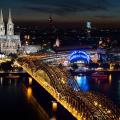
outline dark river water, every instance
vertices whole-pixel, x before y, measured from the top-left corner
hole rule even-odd
[[[9,78],[8,75],[6,75],[2,74],[1,76],[0,74],[0,120],[8,120],[8,118],[11,120],[54,120],[56,119],[52,119],[55,115],[57,120],[74,120],[74,119],[59,103],[58,105],[58,109],[55,113],[52,109],[52,101],[54,101],[54,99],[37,83],[33,80],[32,83],[30,82],[29,77],[28,75],[20,76],[20,78]],[[107,79],[101,78],[103,77],[95,78],[91,77],[91,75],[77,76],[75,77],[78,83],[80,88],[83,92],[86,91],[91,91],[91,90],[99,92],[107,96],[119,107],[120,107],[120,74],[119,72],[117,73],[113,73],[111,74],[107,73]]]
[[[4,74],[0,75],[0,120],[9,120],[7,119],[14,120],[56,120],[52,118],[57,118],[57,120],[69,120],[74,120],[74,117],[66,110],[59,104],[58,103],[58,108],[56,112],[53,111],[52,106],[53,101],[55,101],[38,83],[33,80],[32,79],[32,83],[29,82],[29,77],[28,75],[20,76],[20,78],[9,78],[8,75]]]
[[[35,110],[35,107],[37,107],[33,104],[37,104],[31,96],[32,94],[32,90],[29,86],[28,89],[24,84],[24,80],[23,82],[22,78],[16,79],[7,78],[7,74],[6,76],[1,76],[0,79],[0,120],[7,120],[9,118],[11,120],[36,120],[45,119],[44,116],[45,115],[41,115],[37,114],[40,112],[37,110]],[[47,116],[46,114],[45,118]]]
[[[107,73],[107,72],[102,75],[103,74],[96,74],[99,76],[94,75],[96,76],[92,75],[94,76],[90,75],[83,75],[75,76],[75,80],[76,79],[78,84],[79,84],[80,89],[84,92],[89,91],[95,91],[101,93],[106,96],[114,102],[114,104],[116,104],[119,108],[120,106],[120,72]]]

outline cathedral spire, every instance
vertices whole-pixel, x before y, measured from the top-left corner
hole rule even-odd
[[[8,23],[12,23],[11,11],[9,8],[9,14]]]
[[[0,19],[0,23],[3,23],[3,15],[2,10],[1,8]]]
[[[54,45],[54,47],[60,47],[60,41],[58,36]]]
[[[14,35],[14,25],[12,21],[11,12],[10,8],[9,10],[9,14],[7,26],[7,35]]]
[[[2,10],[1,8],[0,17],[0,35],[5,35],[5,27],[3,19],[3,15]]]

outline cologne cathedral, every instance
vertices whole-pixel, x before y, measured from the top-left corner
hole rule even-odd
[[[15,35],[14,32],[14,25],[12,21],[11,12],[9,9],[9,15],[7,24],[7,28],[5,30],[5,25],[4,23],[2,10],[1,9],[0,18],[0,52],[9,55],[7,54],[13,53],[17,53],[18,51],[21,47],[20,35]]]

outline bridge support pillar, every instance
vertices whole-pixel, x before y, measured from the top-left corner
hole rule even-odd
[[[52,105],[53,117],[54,119],[52,120],[56,120],[56,113],[58,106],[58,105],[57,101],[52,101]]]
[[[52,108],[53,112],[56,112],[58,107],[58,103],[56,101],[52,101]]]

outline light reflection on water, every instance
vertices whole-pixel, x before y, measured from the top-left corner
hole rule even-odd
[[[84,91],[82,92],[93,90],[97,90],[103,92],[101,91],[105,92],[109,91],[109,89],[112,83],[112,76],[111,73],[108,77],[108,79],[100,79],[96,77],[96,79],[94,78],[93,80],[91,76],[87,76],[83,75],[84,76],[79,76],[79,75],[74,77],[77,82],[79,86],[80,90]]]
[[[3,82],[3,77],[0,77],[0,83],[2,86]]]
[[[33,88],[29,87],[27,89],[27,96],[29,99],[32,95],[32,89]]]
[[[112,75],[110,73],[109,78],[109,83],[111,86],[112,79]]]
[[[118,82],[118,99],[120,102],[120,79]]]
[[[23,79],[15,79],[9,78],[2,76],[0,78],[0,110],[1,116],[3,112],[3,116],[1,117],[0,115],[0,118],[4,117],[6,119],[7,116],[4,116],[4,114],[8,114],[9,112],[10,116],[9,119],[16,120],[22,119],[26,119],[33,120],[33,119],[38,120],[45,120],[49,119],[49,116],[44,109],[38,102],[35,97],[34,97],[32,93],[33,93],[32,86],[25,86],[25,83],[21,80]],[[19,115],[19,118],[17,117],[16,116]],[[15,117],[14,115],[15,114]]]
[[[89,86],[87,78],[87,76],[76,76],[75,78],[80,88],[80,90],[84,91],[88,91],[89,90]]]
[[[77,82],[80,90],[84,92],[91,91],[95,91],[99,93],[101,93],[110,98],[116,105],[120,106],[120,74],[118,73],[113,73],[109,74],[105,74],[109,77],[102,79],[102,76],[99,80],[99,76],[98,79],[96,76],[96,79],[92,79],[92,76],[90,75],[82,75],[74,76],[74,78]],[[75,90],[76,90],[76,86],[73,82],[75,81],[71,79],[71,81],[69,78],[68,83],[70,86],[72,82],[74,84],[71,87]]]

